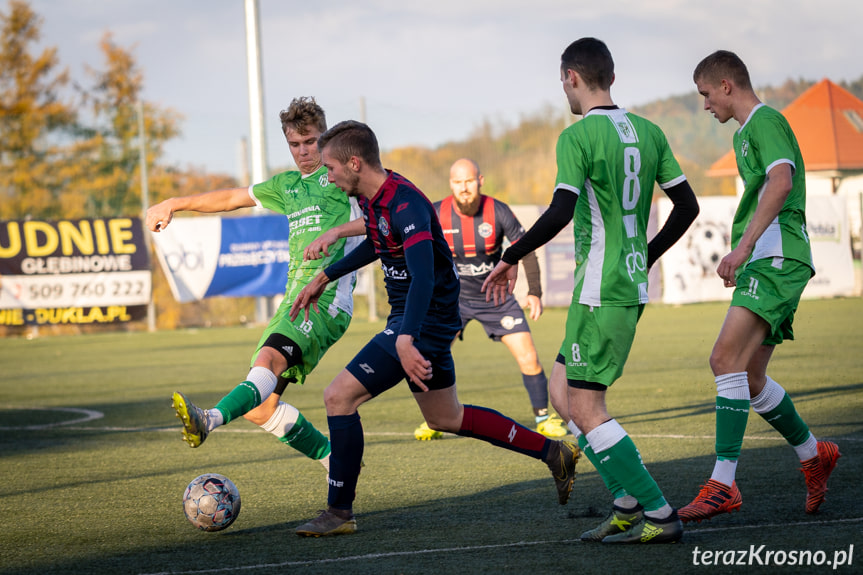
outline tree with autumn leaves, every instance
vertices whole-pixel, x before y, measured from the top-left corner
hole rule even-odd
[[[142,92],[144,75],[130,50],[115,43],[110,33],[104,35],[99,46],[103,60],[100,68],[87,68],[84,82],[72,81],[69,70],[61,67],[57,49],[52,47],[36,52],[42,20],[24,0],[10,0],[5,11],[0,10],[0,219],[112,217],[139,214],[141,208],[140,147],[137,107]],[[182,186],[183,194],[234,185],[232,178],[185,172],[160,164],[165,144],[180,134],[180,115],[173,110],[144,101],[143,105],[150,195],[155,199],[172,195]]]

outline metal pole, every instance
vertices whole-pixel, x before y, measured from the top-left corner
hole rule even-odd
[[[138,99],[136,107],[138,124],[139,140],[139,154],[141,185],[142,219],[146,217],[146,213],[149,207],[148,190],[148,178],[146,154],[146,134],[145,130],[143,102]],[[148,331],[152,332],[156,331],[156,317],[151,284],[151,295],[147,307],[147,321]],[[152,255],[152,240],[150,234],[145,231],[145,244],[148,254]]]
[[[250,127],[251,169],[251,183],[259,183],[265,181],[268,176],[265,142],[265,134],[263,116],[263,98],[259,28],[258,0],[245,0],[245,15],[247,50],[248,89],[249,97]],[[271,315],[269,298],[259,296],[256,300],[256,319],[258,323],[266,323]]]
[[[375,275],[374,270],[377,263],[373,263],[366,266],[366,271],[368,278],[368,296],[367,296],[369,311],[369,321],[377,321],[378,317],[376,309],[376,296]],[[365,99],[362,95],[359,102],[360,112],[360,120],[362,123],[366,123],[366,106]]]

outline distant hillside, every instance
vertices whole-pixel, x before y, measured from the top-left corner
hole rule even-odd
[[[448,170],[453,161],[466,156],[478,160],[486,180],[485,192],[510,203],[547,203],[550,199],[556,172],[554,150],[558,135],[574,118],[564,110],[548,107],[533,114],[527,115],[515,126],[492,125],[488,120],[465,141],[447,143],[434,149],[418,147],[402,148],[383,153],[385,165],[402,173],[417,184],[433,201],[448,195]],[[663,129],[697,195],[734,194],[734,178],[711,178],[704,174],[710,166],[730,149],[733,133],[737,126],[734,120],[722,125],[703,109],[703,98],[694,91],[629,109],[656,123]],[[814,84],[814,80],[790,79],[778,87],[766,86],[757,89],[759,96],[766,104],[781,110]],[[837,83],[863,100],[863,76],[854,81]]]

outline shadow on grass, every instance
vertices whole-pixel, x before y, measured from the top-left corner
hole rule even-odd
[[[855,485],[863,467],[863,445],[859,434],[845,441],[837,440],[844,455],[830,480],[830,495],[817,516],[804,514],[805,487],[793,449],[784,444],[768,447],[744,448],[738,471],[738,484],[744,497],[742,511],[687,528],[683,545],[669,546],[613,548],[578,541],[579,534],[599,523],[610,508],[611,497],[588,461],[582,460],[572,499],[566,507],[558,506],[551,478],[513,482],[460,497],[428,497],[420,503],[407,503],[411,497],[398,489],[380,496],[374,477],[361,477],[357,505],[359,531],[356,535],[316,539],[297,538],[293,529],[312,515],[243,529],[242,517],[230,530],[217,533],[187,533],[157,548],[138,549],[81,560],[34,558],[31,564],[0,568],[0,574],[36,575],[94,573],[331,573],[337,570],[346,573],[530,573],[553,565],[582,574],[618,572],[637,566],[662,565],[660,571],[686,572],[691,564],[693,548],[720,550],[747,550],[752,545],[766,545],[768,549],[834,551],[863,543],[860,532],[863,510]],[[647,465],[671,504],[678,507],[688,503],[713,469],[712,455],[652,462],[648,459],[661,440],[638,440],[639,447],[648,460]],[[445,489],[449,479],[446,469],[429,478],[429,489]],[[462,458],[458,441],[447,449]],[[482,467],[477,467],[476,483],[482,485]],[[497,450],[480,450],[492,461]]]

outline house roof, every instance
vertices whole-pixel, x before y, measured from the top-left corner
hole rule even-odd
[[[863,102],[848,91],[825,78],[808,89],[782,111],[797,137],[807,172],[857,170],[863,169]],[[706,174],[710,176],[722,176],[737,175],[736,162],[733,149],[714,163]]]

